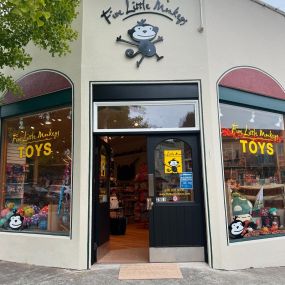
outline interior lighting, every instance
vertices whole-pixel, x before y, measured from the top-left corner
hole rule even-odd
[[[281,127],[282,119],[280,116],[278,119],[278,121],[279,122],[275,123],[275,126],[280,128]]]
[[[20,118],[19,121],[19,129],[21,130],[25,129],[24,125],[23,118]]]
[[[59,118],[56,120],[60,122],[63,120]]]
[[[70,109],[68,116],[67,114],[67,119],[69,119],[69,121],[72,117],[72,113]]]
[[[48,125],[52,124],[50,120],[50,114],[48,113],[46,113],[45,120],[45,124]]]
[[[250,123],[254,123],[255,121],[255,112],[253,111],[251,115]]]
[[[32,126],[29,128],[34,129],[34,127]]]

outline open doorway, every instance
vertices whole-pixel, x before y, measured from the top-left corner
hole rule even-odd
[[[124,263],[149,262],[149,220],[147,208],[148,186],[147,153],[147,136],[139,135],[133,136],[101,136],[96,138],[98,151],[95,169],[97,169],[96,174],[98,182],[95,186],[95,193],[99,206],[96,212],[95,221],[98,220],[97,231],[99,233],[97,241],[97,263]]]

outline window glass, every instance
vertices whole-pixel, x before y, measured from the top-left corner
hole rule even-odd
[[[5,119],[3,123],[2,144],[2,149],[0,211],[0,226],[1,230],[38,232],[43,233],[47,232],[68,235],[70,228],[71,175],[71,159],[72,131],[71,108],[67,107],[59,109],[47,111],[27,116]]]
[[[144,128],[180,128],[195,127],[195,104],[174,104],[172,105],[148,105],[116,106],[98,106],[98,129],[121,129]]]
[[[154,154],[155,156],[155,176],[156,202],[179,202],[192,201],[194,200],[193,185],[193,177],[192,154],[190,146],[182,140],[174,139],[167,139],[156,146]]]
[[[220,104],[220,112],[224,173],[229,229],[229,237],[231,241],[245,239],[254,239],[268,237],[279,236],[285,234],[284,221],[285,194],[284,189],[285,180],[284,123],[283,115],[275,113],[224,104]]]

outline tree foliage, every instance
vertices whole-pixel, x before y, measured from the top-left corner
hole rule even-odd
[[[31,63],[32,57],[26,50],[27,45],[32,42],[37,46],[46,50],[53,56],[57,55],[61,56],[70,52],[69,43],[77,38],[77,32],[72,29],[71,24],[77,15],[76,8],[79,6],[80,0],[0,0],[0,93],[6,90],[12,91],[15,94],[22,94],[21,88],[14,82],[12,77],[4,74],[1,70],[7,67],[12,68],[23,68]]]

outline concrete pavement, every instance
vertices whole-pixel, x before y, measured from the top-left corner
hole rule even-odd
[[[260,284],[280,285],[285,284],[285,267],[261,269],[253,269],[234,271],[229,271],[213,270],[203,263],[193,263],[179,264],[183,275],[183,279],[146,280],[130,280],[124,281],[118,280],[119,265],[94,265],[91,270],[80,271],[54,268],[12,263],[0,261],[0,285],[36,285],[40,284],[47,285],[65,285],[63,284],[74,285],[80,284],[89,285],[122,285],[126,284],[147,285],[164,285],[169,284],[174,285],[178,284],[209,285],[213,284],[250,285]]]

